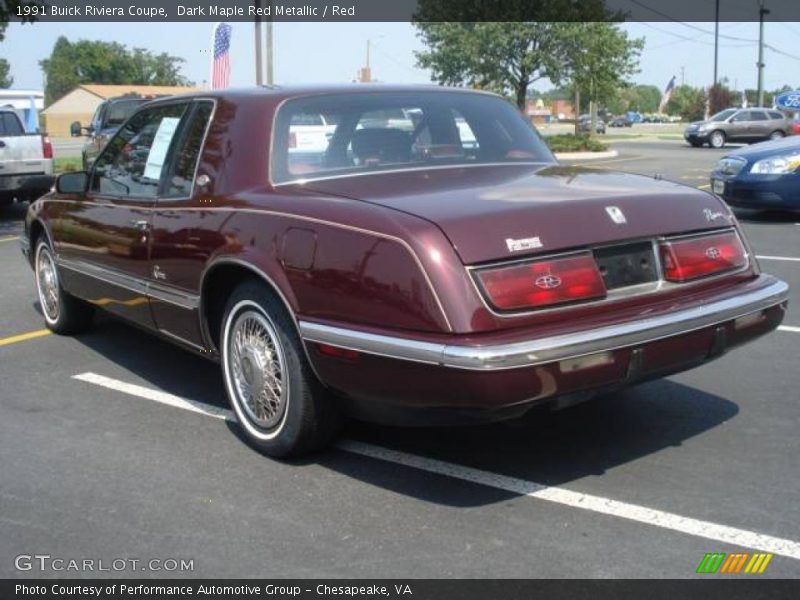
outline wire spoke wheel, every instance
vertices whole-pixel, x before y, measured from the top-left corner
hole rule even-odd
[[[41,246],[37,255],[36,262],[36,278],[39,301],[42,309],[47,320],[52,323],[57,321],[59,317],[59,291],[58,276],[54,260],[50,251],[46,246]]]
[[[274,327],[259,311],[248,309],[237,316],[232,326],[228,340],[229,347],[227,353],[228,367],[237,401],[253,424],[262,429],[273,429],[281,420],[286,409],[288,390],[285,356],[280,340]]]

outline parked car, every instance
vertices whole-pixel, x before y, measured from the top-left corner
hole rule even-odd
[[[0,205],[34,199],[50,190],[53,180],[53,148],[48,136],[44,134],[26,132],[23,123],[16,111],[12,109],[0,109]]]
[[[632,127],[633,122],[625,116],[617,116],[608,124],[612,127]]]
[[[591,130],[591,115],[581,115],[579,118],[579,132],[589,133]],[[599,134],[606,134],[606,124],[603,120],[598,117],[596,120],[595,131]]]
[[[796,114],[792,119],[790,122],[793,134],[798,135],[796,134],[800,134],[800,115]]]
[[[740,109],[730,108],[722,111],[714,115],[706,121],[695,122],[688,125],[684,133],[684,137],[693,147],[699,147],[706,143],[713,148],[721,148],[728,142],[743,142],[748,143],[781,138],[793,133],[789,120],[780,111],[761,108]]]
[[[82,150],[82,161],[84,169],[88,168],[107,142],[134,111],[146,102],[158,96],[146,96],[135,94],[126,95],[110,98],[100,103],[95,112],[90,123],[85,126],[78,121],[71,122],[70,131],[72,137],[79,137],[85,135],[87,139]]]
[[[88,327],[98,306],[220,364],[226,392],[248,442],[274,456],[296,455],[327,444],[344,414],[398,424],[472,422],[515,417],[542,403],[570,404],[598,393],[695,367],[776,328],[785,314],[787,284],[760,271],[739,225],[720,199],[708,192],[648,177],[558,165],[545,143],[514,106],[492,94],[461,89],[379,85],[371,86],[218,90],[161,99],[139,108],[107,144],[89,171],[61,174],[53,192],[31,205],[21,245],[33,268],[44,321],[54,333],[73,333]],[[332,115],[337,125],[322,161],[311,171],[295,168],[290,149],[291,127],[302,115]],[[385,125],[358,127],[371,110],[399,108],[423,115],[414,132]],[[462,148],[456,117],[465,119],[476,139],[477,153]]]
[[[792,136],[781,140],[759,144],[730,152],[717,162],[711,175],[712,190],[726,201],[730,206],[754,209],[767,209],[800,210],[800,138]]]

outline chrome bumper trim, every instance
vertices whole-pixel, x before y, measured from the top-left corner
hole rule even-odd
[[[317,342],[391,358],[469,370],[488,371],[527,367],[637,345],[686,333],[742,317],[787,302],[789,286],[783,281],[767,276],[760,277],[772,280],[759,289],[733,297],[655,317],[641,319],[622,324],[602,327],[586,331],[518,342],[486,346],[471,346],[428,342],[369,333],[304,321],[299,322],[300,332],[305,342]]]

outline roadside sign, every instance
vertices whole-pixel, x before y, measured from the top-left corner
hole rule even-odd
[[[791,110],[800,110],[800,90],[791,91],[782,93],[777,96],[774,101],[776,107],[779,108]]]

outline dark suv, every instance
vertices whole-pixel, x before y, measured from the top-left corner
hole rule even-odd
[[[126,94],[126,95],[107,99],[99,105],[89,125],[84,126],[78,121],[71,123],[70,130],[72,137],[78,137],[85,134],[88,138],[82,152],[83,169],[88,169],[94,159],[102,149],[107,141],[137,108],[147,101],[151,100],[156,96],[144,96],[136,94]]]

